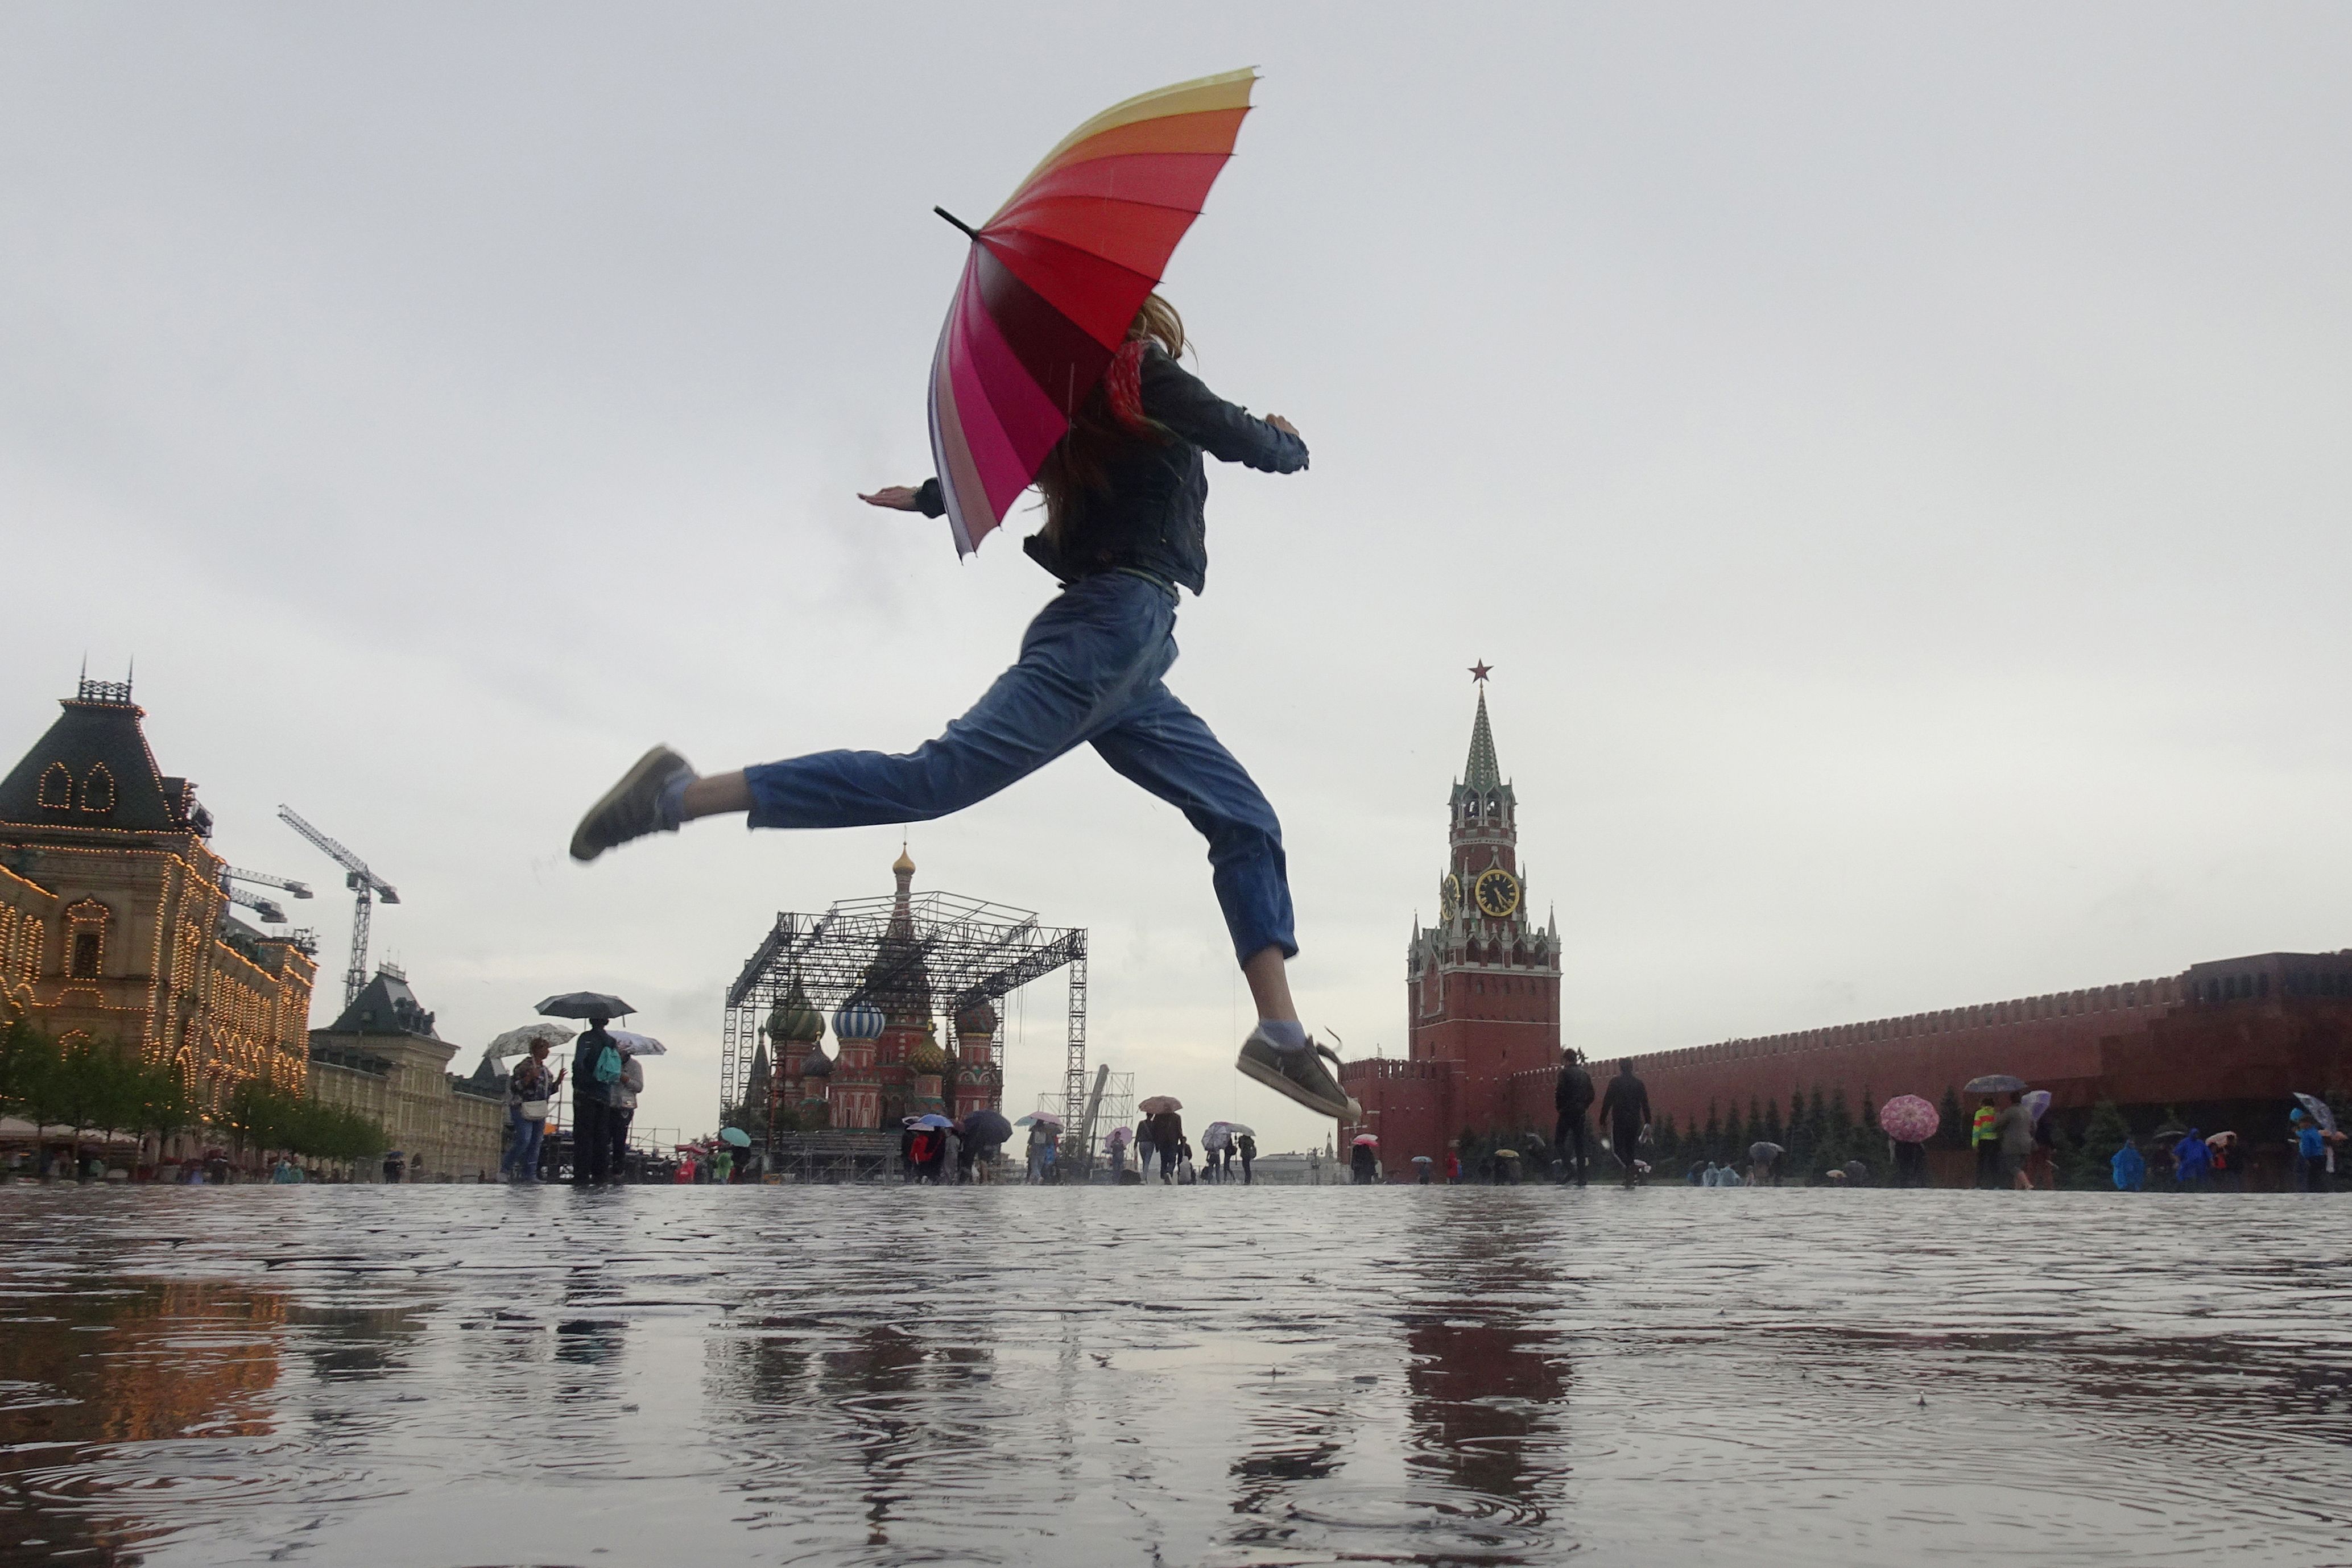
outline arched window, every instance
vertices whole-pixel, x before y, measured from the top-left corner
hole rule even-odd
[[[42,773],[37,796],[37,804],[44,809],[70,810],[72,803],[73,781],[71,772],[62,761],[51,763]]]
[[[102,762],[93,764],[82,785],[81,810],[86,812],[102,813],[110,811],[115,803],[116,795],[115,783],[110,771]]]
[[[94,980],[103,973],[106,932],[111,912],[97,900],[82,899],[64,911],[68,924],[64,949],[68,977]]]

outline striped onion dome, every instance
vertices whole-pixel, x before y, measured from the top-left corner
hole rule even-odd
[[[887,1021],[882,1011],[869,1002],[861,1001],[844,1008],[835,1014],[833,1021],[835,1037],[844,1041],[869,1041],[878,1040],[885,1031]]]

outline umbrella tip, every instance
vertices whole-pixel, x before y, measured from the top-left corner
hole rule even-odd
[[[941,206],[934,205],[933,212],[975,242],[979,240],[980,235],[976,230],[955,216]]]

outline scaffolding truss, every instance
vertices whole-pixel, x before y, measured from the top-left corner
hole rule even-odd
[[[1077,1126],[1087,1090],[1087,934],[1085,928],[1044,927],[1035,914],[933,890],[913,895],[906,905],[912,938],[893,943],[889,961],[878,962],[900,906],[895,894],[840,901],[821,915],[782,912],[726,993],[722,1025],[721,1113],[740,1103],[765,1016],[795,982],[826,1019],[854,1002],[904,996],[918,978],[925,982],[937,1016],[949,1019],[980,1000],[994,1003],[1028,983],[1066,968],[1068,981],[1068,1031],[1063,1094],[1066,1126]],[[1004,1034],[999,1028],[992,1054],[1002,1074]]]

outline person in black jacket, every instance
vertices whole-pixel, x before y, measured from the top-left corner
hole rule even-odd
[[[822,828],[931,821],[989,797],[1081,744],[1090,744],[1114,769],[1180,809],[1208,841],[1213,884],[1259,1017],[1243,1045],[1236,1069],[1312,1110],[1344,1120],[1361,1113],[1336,1079],[1337,1055],[1307,1037],[1287,985],[1284,964],[1297,952],[1279,821],[1255,784],[1201,719],[1166,688],[1180,588],[1202,594],[1206,573],[1204,455],[1279,475],[1307,469],[1309,452],[1296,428],[1278,415],[1261,419],[1219,398],[1178,363],[1186,338],[1175,309],[1155,294],[1146,298],[1099,382],[1083,395],[1037,474],[1046,521],[1024,549],[1065,586],[1025,632],[1019,657],[970,711],[913,753],[822,752],[705,778],[666,745],[651,748],[583,817],[571,842],[572,857],[584,862],[620,844],[702,816],[748,812],[751,827]],[[890,486],[861,497],[873,506],[940,517],[950,500],[936,477],[919,486]]]
[[[604,1185],[612,1175],[612,1130],[614,1116],[607,1082],[597,1076],[597,1064],[604,1051],[610,1047],[618,1056],[618,1047],[607,1030],[608,1019],[599,1016],[589,1019],[589,1028],[576,1039],[571,1074],[573,1090],[572,1157],[575,1186]]]
[[[1572,1162],[1570,1172],[1578,1186],[1586,1186],[1589,1161],[1585,1117],[1596,1094],[1590,1075],[1580,1064],[1580,1053],[1573,1048],[1567,1050],[1554,1099],[1558,1117],[1554,1143],[1555,1150]]]
[[[1635,1185],[1634,1164],[1641,1137],[1652,1119],[1645,1084],[1634,1072],[1632,1059],[1622,1059],[1618,1075],[1611,1081],[1601,1101],[1601,1116],[1611,1127],[1612,1152],[1622,1166],[1624,1186]]]

